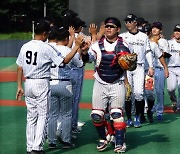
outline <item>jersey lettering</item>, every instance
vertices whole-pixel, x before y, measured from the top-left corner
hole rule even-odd
[[[33,55],[32,51],[27,51],[26,54],[26,63],[28,64],[37,65],[37,52],[33,53],[35,54]]]

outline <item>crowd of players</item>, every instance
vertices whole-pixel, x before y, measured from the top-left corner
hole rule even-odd
[[[124,78],[125,85],[130,85],[132,92],[131,98],[125,98],[123,105],[116,109],[112,107],[109,100],[103,112],[98,108],[97,101],[94,105],[91,115],[93,122],[99,136],[99,140],[97,146],[98,151],[102,151],[106,149],[108,142],[115,144],[115,152],[126,152],[125,137],[126,128],[133,127],[137,128],[141,127],[141,124],[147,121],[144,112],[147,112],[148,123],[153,123],[155,114],[158,121],[163,121],[164,103],[164,93],[165,81],[167,81],[167,88],[172,104],[172,108],[174,112],[180,112],[180,24],[175,25],[172,33],[171,40],[167,40],[163,35],[163,27],[162,23],[158,21],[150,23],[142,18],[138,18],[133,14],[127,15],[124,20],[127,31],[119,34],[121,26],[115,18],[108,18],[101,24],[100,28],[93,23],[89,25],[89,34],[83,34],[83,28],[88,26],[78,16],[78,14],[69,9],[64,15],[62,22],[62,27],[58,27],[55,23],[52,18],[45,18],[42,20],[50,24],[50,30],[46,39],[39,38],[46,43],[50,48],[56,51],[64,59],[63,62],[52,61],[50,81],[51,97],[46,114],[43,118],[48,119],[43,124],[44,129],[39,130],[35,128],[36,131],[40,131],[42,139],[37,139],[36,133],[32,135],[32,117],[40,118],[36,115],[33,115],[32,108],[28,94],[25,87],[25,95],[29,119],[27,119],[27,153],[44,153],[43,146],[46,137],[47,137],[50,149],[55,149],[59,141],[63,145],[62,149],[68,149],[76,147],[71,141],[77,138],[76,133],[80,133],[81,129],[82,123],[78,123],[78,119],[79,103],[81,99],[85,62],[90,62],[91,52],[95,50],[94,47],[97,42],[103,42],[102,38],[106,38],[110,45],[114,43],[108,33],[108,29],[119,29],[113,37],[120,38],[124,41],[129,52],[134,52],[138,55],[136,71],[126,71]],[[101,70],[105,69],[101,64],[94,71],[99,72],[95,74],[96,80],[93,91],[93,101],[101,100],[94,94],[97,90],[105,92],[97,86],[106,85],[107,75],[103,76]],[[35,25],[35,36],[48,29],[43,29],[43,22],[41,27],[37,27],[39,23]],[[41,77],[31,76],[23,70],[24,74],[27,79],[26,84],[28,84],[28,80],[37,79]],[[23,95],[24,91],[18,87],[17,95],[17,99]],[[32,57],[32,52],[27,52],[26,58]],[[18,66],[22,66],[19,55],[17,62]],[[176,96],[176,89],[178,86],[178,96]],[[97,55],[95,63],[97,66],[98,60]],[[122,115],[125,111],[127,119]],[[100,51],[104,50],[100,46]],[[108,82],[108,87],[112,84]],[[31,59],[29,59],[29,64],[31,63]],[[114,66],[111,71],[115,70]],[[103,137],[105,132],[106,138]],[[38,123],[36,120],[33,122]],[[113,74],[109,74],[113,77]],[[38,82],[34,84],[40,84]],[[110,96],[109,98],[115,97]]]

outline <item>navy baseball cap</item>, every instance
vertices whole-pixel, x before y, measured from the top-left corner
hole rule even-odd
[[[163,26],[161,22],[154,22],[153,21],[152,28],[155,27],[161,30],[163,29]]]
[[[133,14],[128,14],[124,20],[125,21],[137,21],[137,16]]]
[[[142,17],[138,17],[140,18],[137,18],[137,23],[140,27],[142,24],[145,24],[149,22],[147,21]]]
[[[120,20],[114,17],[110,17],[106,18],[107,19],[103,22],[105,22],[105,25],[109,23],[112,24],[116,25],[117,27],[121,28],[121,24]]]
[[[141,31],[145,33],[150,33],[152,29],[151,24],[148,23],[143,26]]]
[[[180,24],[176,24],[178,25],[175,25],[174,30],[175,31],[176,31],[180,32]]]
[[[74,20],[73,26],[76,28],[83,27],[87,27],[84,21],[83,21],[78,17],[77,16]]]
[[[34,28],[35,26],[34,31],[36,34],[40,34],[44,32],[49,32],[50,30],[50,24],[45,20],[40,20],[36,22],[35,21]]]

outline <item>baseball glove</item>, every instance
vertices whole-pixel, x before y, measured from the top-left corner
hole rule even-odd
[[[125,86],[126,90],[126,94],[125,99],[126,101],[130,101],[131,97],[132,90],[130,84],[126,84]]]
[[[118,57],[118,63],[123,70],[127,70],[132,71],[136,69],[137,65],[137,54],[135,53],[128,53],[130,54],[126,54]]]

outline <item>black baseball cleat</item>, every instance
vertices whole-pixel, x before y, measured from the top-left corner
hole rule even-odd
[[[56,148],[56,144],[50,143],[49,145],[49,149],[55,149]]]
[[[70,149],[75,148],[75,145],[71,143],[63,142],[62,149]]]
[[[144,115],[142,116],[140,116],[140,122],[141,124],[146,122],[146,119]]]
[[[178,104],[174,103],[173,102],[172,107],[173,112],[176,112],[177,110],[177,105]]]
[[[42,150],[40,151],[36,150],[33,150],[32,149],[31,154],[44,154],[46,153]]]

